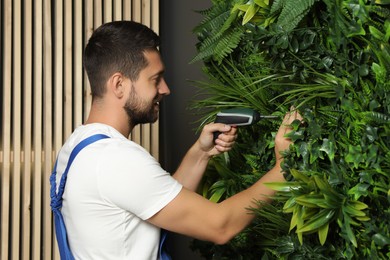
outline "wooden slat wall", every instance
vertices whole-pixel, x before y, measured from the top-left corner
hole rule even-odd
[[[2,0],[0,6],[0,49],[1,53],[0,74],[1,89],[0,96],[0,113],[1,117],[0,138],[0,224],[0,259],[60,259],[53,231],[52,215],[49,204],[49,178],[56,155],[64,141],[78,125],[82,124],[89,112],[91,100],[88,78],[82,68],[82,51],[93,30],[105,22],[116,20],[132,20],[145,23],[158,33],[159,0]],[[145,147],[154,156],[158,159],[158,124],[137,126],[131,134],[131,139]]]

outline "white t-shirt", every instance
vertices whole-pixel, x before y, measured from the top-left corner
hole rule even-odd
[[[71,250],[76,259],[125,259],[148,260],[157,258],[160,229],[145,221],[157,213],[177,196],[183,186],[172,178],[144,148],[126,138],[113,128],[102,124],[90,124],[78,127],[64,145],[59,154],[58,158],[56,182],[57,188],[71,152],[76,145],[89,136],[96,134],[104,134],[112,137],[95,142],[87,146],[78,154],[69,170],[63,198],[62,212],[66,227]]]

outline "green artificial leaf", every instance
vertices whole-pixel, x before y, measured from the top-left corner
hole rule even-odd
[[[215,190],[212,194],[212,195],[209,200],[213,202],[217,203],[225,193],[226,191],[226,189],[221,187],[222,188],[216,189]]]
[[[320,151],[324,151],[328,156],[331,162],[332,160],[333,162],[335,155],[335,143],[326,138],[324,138],[321,146]]]
[[[354,208],[357,210],[362,210],[368,208],[368,205],[362,202],[355,200],[357,201],[350,201],[349,204]]]
[[[318,158],[322,158],[322,155],[320,151],[319,146],[317,143],[313,143],[312,145],[311,143],[310,154],[310,164],[313,164]]]
[[[329,223],[326,224],[322,226],[318,229],[318,235],[320,243],[323,246],[325,243],[328,235],[329,229]]]
[[[291,169],[291,173],[293,177],[297,180],[303,181],[303,182],[307,184],[308,183],[310,182],[310,178],[309,177],[305,175],[301,172],[295,169]]]
[[[370,184],[364,183],[358,183],[358,184],[351,188],[348,192],[348,194],[353,195],[355,200],[359,199],[362,196],[367,196],[369,192],[368,189],[370,186]]]
[[[298,140],[302,140],[304,137],[304,132],[303,130],[300,130],[296,131],[292,131],[284,135],[287,138],[291,139],[292,142],[296,142]]]
[[[331,188],[331,187],[327,181],[321,178],[317,175],[314,175],[313,177],[315,182],[317,186],[321,191],[322,192],[330,192]]]
[[[349,204],[343,207],[343,211],[346,213],[351,217],[355,217],[356,216],[360,217],[364,217],[366,214],[362,211],[358,209],[357,209],[351,205]]]
[[[356,22],[354,21],[353,20],[349,26],[349,34],[346,36],[350,37],[362,35],[365,35],[366,33],[362,25],[362,22],[360,20]]]
[[[301,226],[303,224],[302,219],[302,211],[301,207],[295,206],[297,207],[293,207],[293,214],[291,219],[290,224],[289,232],[297,226],[298,226],[298,222],[299,222]]]
[[[324,208],[331,208],[330,206],[322,194],[305,194],[307,195],[302,195],[296,198],[296,201],[297,203],[306,207],[319,208],[317,207]]]
[[[390,245],[390,237],[385,236],[382,234],[378,233],[374,235],[373,234],[372,238],[374,242],[378,245],[382,247],[389,245]]]
[[[350,217],[344,212],[343,211],[344,221],[344,222],[341,227],[345,232],[348,239],[353,245],[355,247],[357,247],[357,243],[356,238],[350,224],[352,221]]]
[[[390,4],[390,0],[375,0],[376,5],[377,4],[388,5]]]
[[[274,190],[279,191],[287,192],[292,190],[295,189],[299,188],[301,186],[299,183],[289,182],[271,182],[267,183],[264,183],[264,185]]]
[[[254,4],[255,3],[259,6],[263,8],[267,8],[269,5],[269,0],[254,0]]]
[[[367,125],[366,130],[366,136],[370,142],[373,142],[378,139],[378,135],[377,130],[379,130],[375,127],[373,127],[369,125]]]
[[[276,43],[274,44],[277,46],[282,49],[287,49],[289,46],[289,39],[287,34],[285,34],[283,35],[277,39]]]
[[[297,150],[297,155],[302,157],[303,160],[306,164],[309,161],[309,157],[310,153],[309,155],[308,144],[306,142],[302,142],[299,146]]]
[[[385,34],[383,33],[375,27],[373,26],[369,26],[369,30],[373,37],[374,37],[379,40],[384,40],[385,38]]]
[[[364,160],[364,158],[362,152],[362,147],[359,145],[355,146],[353,145],[349,145],[348,148],[348,153],[345,158],[345,161],[353,164],[355,168],[358,168],[359,164],[363,162]]]
[[[335,213],[335,211],[334,210],[322,209],[317,215],[308,221],[298,230],[296,231],[303,232],[310,232],[318,230],[318,229],[324,225],[328,224],[330,220],[331,220]]]
[[[255,15],[259,9],[259,6],[258,6],[253,3],[249,5],[248,9],[247,9],[243,18],[242,25],[244,25],[250,21]]]
[[[369,70],[369,66],[367,64],[363,64],[359,66],[359,76],[363,77],[368,75],[370,71]]]
[[[283,207],[283,212],[288,213],[290,213],[294,211],[296,203],[295,198],[296,197],[290,197],[285,203]]]

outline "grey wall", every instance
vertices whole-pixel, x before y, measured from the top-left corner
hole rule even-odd
[[[160,21],[161,51],[166,68],[165,78],[171,90],[170,96],[166,97],[161,104],[162,108],[160,116],[160,127],[161,131],[160,138],[161,142],[160,159],[162,165],[168,172],[174,172],[185,153],[197,138],[194,128],[198,125],[194,124],[197,119],[189,109],[190,104],[197,90],[188,80],[198,80],[204,78],[201,72],[201,63],[188,64],[196,53],[195,45],[197,41],[196,36],[192,33],[192,29],[204,18],[194,11],[207,9],[211,5],[210,0],[160,0],[161,19]],[[170,238],[169,244],[172,251],[173,259],[189,259],[202,259],[189,249],[189,242],[191,239],[184,236],[173,234]]]

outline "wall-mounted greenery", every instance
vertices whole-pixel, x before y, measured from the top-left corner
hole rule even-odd
[[[273,204],[252,212],[257,215],[254,222],[227,245],[219,246],[195,240],[192,247],[208,259],[390,259],[390,14],[390,0],[212,0],[212,8],[200,12],[205,18],[194,30],[198,37],[198,55],[193,59],[205,62],[204,71],[210,77],[207,82],[195,82],[207,95],[196,101],[194,107],[204,113],[204,123],[211,121],[221,108],[242,107],[253,108],[264,114],[283,115],[292,104],[304,115],[305,125],[295,125],[290,137],[295,143],[285,154],[284,168],[288,176],[289,183],[269,185],[278,191]],[[230,196],[250,185],[273,166],[273,136],[280,121],[263,121],[254,126],[240,128],[239,141],[232,151],[211,161],[203,185],[203,194],[215,202]]]

